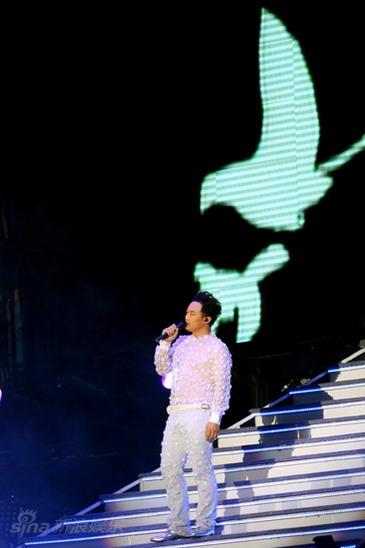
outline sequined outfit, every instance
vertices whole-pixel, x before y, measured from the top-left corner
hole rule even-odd
[[[165,483],[169,508],[168,527],[180,535],[187,535],[191,533],[189,519],[189,505],[186,484],[183,471],[186,464],[194,470],[198,492],[198,504],[196,514],[196,525],[203,528],[214,527],[216,518],[217,490],[213,466],[211,460],[213,443],[206,440],[205,429],[208,422],[219,423],[222,416],[229,406],[231,369],[231,355],[226,345],[212,333],[201,337],[189,336],[181,336],[171,345],[165,342],[160,343],[155,352],[155,364],[157,373],[163,375],[172,371],[172,385],[170,397],[169,415],[163,437],[161,459],[161,470]],[[179,406],[188,406],[196,403],[196,408],[179,409]],[[197,408],[200,403],[206,408]]]

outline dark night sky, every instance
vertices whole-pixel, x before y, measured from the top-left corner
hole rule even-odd
[[[22,395],[51,416],[47,432],[57,423],[61,434],[45,434],[44,424],[39,427],[47,456],[50,443],[55,451],[101,452],[103,432],[107,432],[107,449],[121,453],[117,465],[125,470],[105,479],[105,489],[117,489],[141,471],[158,466],[158,451],[167,397],[152,369],[153,335],[168,323],[179,320],[195,289],[192,277],[194,263],[203,257],[218,266],[241,268],[247,257],[277,237],[270,231],[261,232],[229,214],[204,220],[199,217],[199,190],[204,175],[253,154],[260,138],[261,116],[257,60],[261,2],[246,1],[241,8],[210,8],[210,13],[184,12],[185,6],[173,13],[152,6],[115,13],[110,7],[101,11],[42,13],[42,25],[33,10],[30,25],[26,13],[18,14],[9,43],[9,114],[11,119],[5,153],[10,165],[0,193],[10,238],[2,243],[3,292],[19,286],[22,300],[25,365]],[[253,342],[234,349],[236,394],[230,422],[245,415],[252,402],[252,363],[244,359],[279,352],[295,354],[303,341],[326,338],[352,348],[365,321],[365,303],[361,257],[364,247],[363,208],[365,160],[364,152],[334,174],[334,186],[320,203],[307,211],[305,228],[298,234],[281,234],[292,256],[287,266],[263,282],[263,326]],[[322,130],[317,162],[321,162],[343,151],[364,134],[363,31],[359,5],[352,0],[338,5],[284,1],[263,3],[278,15],[300,42],[313,76]],[[94,500],[104,485],[89,485],[86,496]],[[142,443],[140,431],[149,420],[148,438]],[[232,324],[226,338],[231,341],[235,331]],[[58,489],[50,480],[49,491]]]

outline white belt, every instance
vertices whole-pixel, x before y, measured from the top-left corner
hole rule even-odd
[[[172,411],[182,411],[192,409],[199,409],[208,410],[210,409],[210,405],[205,403],[200,404],[199,403],[195,404],[183,404],[169,405],[166,410],[169,415]]]

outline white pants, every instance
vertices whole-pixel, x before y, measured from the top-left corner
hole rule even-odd
[[[210,414],[210,410],[194,409],[193,410],[177,411],[172,412],[168,418],[162,442],[161,465],[161,470],[165,483],[168,504],[170,512],[167,522],[169,529],[181,535],[191,535],[189,516],[189,503],[186,482],[183,474],[183,470],[187,460],[195,475],[198,492],[198,503],[196,515],[196,524],[200,527],[211,527],[215,525],[217,498],[217,486],[213,467],[211,462],[212,450],[212,442],[208,442],[205,437],[205,430]]]

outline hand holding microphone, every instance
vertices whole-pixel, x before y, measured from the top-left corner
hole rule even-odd
[[[185,325],[185,321],[182,321],[177,324],[173,324],[167,328],[163,329],[162,334],[155,339],[156,342],[159,342],[163,340],[167,342],[171,342],[173,341],[178,337],[180,330],[184,329]]]

